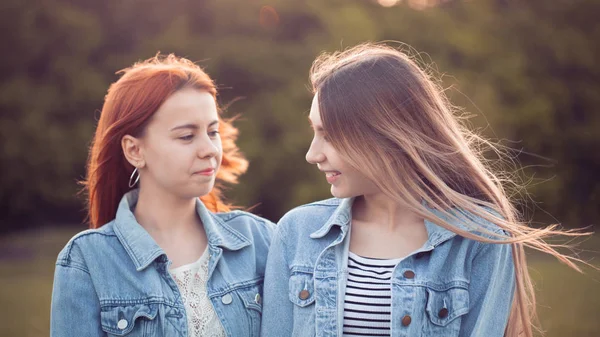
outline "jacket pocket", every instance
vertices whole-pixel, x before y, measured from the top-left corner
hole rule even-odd
[[[445,337],[458,336],[461,324],[461,317],[469,312],[469,293],[467,288],[462,286],[457,286],[442,290],[427,287],[427,296],[426,313],[429,321],[425,324],[426,335]]]
[[[316,320],[315,303],[316,299],[314,285],[314,274],[307,268],[292,268],[289,281],[289,291],[288,295],[289,299],[293,304],[293,319],[292,336],[297,337],[314,337],[316,334]]]
[[[296,305],[300,307],[307,307],[315,302],[314,285],[314,280],[313,273],[302,270],[296,270],[292,269],[289,281],[289,300]]]
[[[262,296],[263,290],[262,284],[256,285],[251,287],[238,290],[238,293],[247,310],[251,310],[258,313],[258,314],[262,314]]]
[[[104,306],[101,310],[101,322],[102,330],[110,336],[148,336],[153,335],[150,323],[157,315],[159,307],[155,304],[135,304],[133,305],[126,305]]]
[[[234,291],[239,297],[243,305],[243,309],[248,319],[249,329],[249,333],[244,333],[248,336],[259,336],[262,312],[262,303],[263,285],[261,283],[248,287],[240,288]],[[238,316],[238,318],[242,318]]]

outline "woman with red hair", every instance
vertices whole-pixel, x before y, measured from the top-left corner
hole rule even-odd
[[[265,264],[273,223],[243,211],[233,211],[222,201],[216,181],[234,183],[248,166],[235,144],[237,129],[219,116],[214,83],[201,68],[188,60],[169,55],[165,57],[155,57],[123,70],[122,77],[109,88],[90,152],[85,188],[88,198],[90,229],[74,236],[58,256],[52,297],[51,336],[257,336],[260,328],[262,287]]]

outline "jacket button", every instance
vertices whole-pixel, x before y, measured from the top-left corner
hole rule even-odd
[[[127,320],[123,319],[122,319],[118,321],[117,326],[120,330],[123,330],[127,328],[128,324]]]
[[[405,315],[402,319],[402,325],[405,326],[406,326],[410,325],[411,321],[412,321],[411,316],[407,315]]]
[[[409,270],[408,270],[404,272],[403,276],[408,279],[413,279],[415,277],[415,273],[413,271]]]
[[[310,295],[309,291],[307,290],[301,290],[299,294],[299,298],[302,300],[307,300]]]
[[[259,304],[260,306],[261,302],[261,298],[260,294],[257,293],[255,296],[255,303]]]
[[[449,312],[447,308],[443,308],[439,311],[438,316],[441,318],[445,318],[447,317]]]
[[[232,296],[229,294],[225,294],[222,298],[222,303],[226,305],[230,304],[231,302],[232,304]]]

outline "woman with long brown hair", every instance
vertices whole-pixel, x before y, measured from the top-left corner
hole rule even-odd
[[[257,336],[259,332],[263,276],[273,224],[268,221],[243,211],[234,211],[222,201],[217,181],[232,183],[246,170],[247,164],[234,142],[238,132],[230,122],[221,118],[216,99],[217,92],[213,81],[200,67],[188,60],[170,55],[155,57],[121,71],[122,77],[109,87],[91,148],[85,185],[88,200],[90,229],[74,236],[58,256],[52,297],[51,336]]]
[[[559,253],[543,239],[556,234],[583,235],[579,232],[562,232],[554,226],[536,230],[522,222],[503,184],[503,180],[482,155],[489,142],[470,131],[461,121],[434,80],[403,52],[381,45],[365,44],[338,53],[321,55],[314,63],[310,74],[314,96],[309,118],[315,134],[305,159],[323,172],[335,198],[298,207],[285,215],[279,222],[269,254],[265,279],[262,336],[409,336],[532,337],[535,303],[523,247],[528,247],[553,255],[571,267],[579,260]]]

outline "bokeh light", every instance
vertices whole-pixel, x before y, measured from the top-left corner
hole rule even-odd
[[[276,10],[271,6],[263,6],[260,11],[259,18],[259,22],[262,28],[271,29],[278,26],[280,21],[279,15],[278,14]]]
[[[378,0],[378,3],[383,6],[386,7],[391,7],[399,3],[402,0]]]

